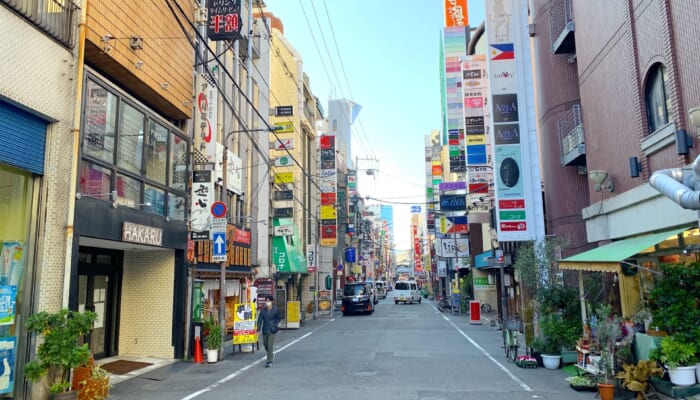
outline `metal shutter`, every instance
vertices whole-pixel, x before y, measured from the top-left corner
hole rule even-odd
[[[0,101],[0,163],[11,165],[40,175],[44,174],[44,158],[47,121],[40,118],[6,102]]]

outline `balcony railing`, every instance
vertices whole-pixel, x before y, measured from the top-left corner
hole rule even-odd
[[[555,0],[552,5],[549,11],[549,17],[550,37],[553,53],[558,54],[562,54],[575,53],[574,23],[573,19],[572,0]]]
[[[77,8],[71,0],[0,0],[2,2],[22,16],[26,18],[28,22],[34,25],[69,48],[73,48],[74,12]]]
[[[585,164],[585,145],[584,130],[581,115],[580,105],[575,105],[565,113],[559,121],[558,125],[561,150],[561,161],[563,166],[576,166]]]

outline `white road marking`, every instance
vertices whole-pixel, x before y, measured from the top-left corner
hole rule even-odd
[[[465,338],[477,349],[481,352],[490,360],[504,372],[526,392],[532,392],[533,390],[525,383],[517,377],[501,363],[497,360],[468,335],[457,326],[454,322],[450,320],[446,315],[441,316],[448,322]]]
[[[241,368],[227,376],[208,386],[181,399],[182,400],[190,400],[200,396],[201,395],[212,390],[220,385],[229,381],[233,379],[254,366],[266,360],[266,356],[263,357]],[[296,339],[282,347],[276,350],[275,353],[281,352],[313,334],[314,330]],[[330,319],[329,323],[334,321],[336,319]],[[320,327],[326,326],[325,324]]]

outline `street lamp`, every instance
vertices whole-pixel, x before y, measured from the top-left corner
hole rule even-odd
[[[226,326],[226,306],[225,302],[226,292],[226,270],[228,262],[228,256],[226,260],[220,262],[220,281],[219,290],[220,294],[219,303],[219,323],[222,328],[221,348],[219,352],[219,359],[223,360],[223,345],[227,331]],[[228,164],[228,143],[231,136],[236,133],[245,133],[266,131],[271,132],[281,129],[281,127],[269,127],[267,128],[253,129],[237,130],[228,132],[224,139],[224,146],[222,168],[222,186],[220,196],[221,200],[228,204],[227,186]],[[228,214],[226,218],[228,222]]]

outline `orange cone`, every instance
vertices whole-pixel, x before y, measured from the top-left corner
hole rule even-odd
[[[200,338],[199,336],[195,336],[194,360],[192,360],[196,363],[204,363],[203,359],[202,348]]]

